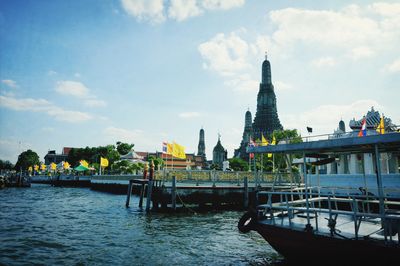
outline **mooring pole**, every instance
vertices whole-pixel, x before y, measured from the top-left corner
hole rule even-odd
[[[375,153],[376,173],[378,190],[379,200],[379,208],[381,219],[381,224],[384,225],[385,220],[384,222],[385,216],[384,218],[385,213],[384,204],[384,195],[382,183],[381,167],[380,162],[380,155],[379,151],[378,146],[379,145],[375,144]]]
[[[248,193],[249,192],[248,187],[248,178],[246,175],[244,178],[244,208],[247,209],[249,204]]]
[[[171,197],[172,201],[172,207],[175,211],[176,209],[176,176],[173,176],[172,179]]]
[[[140,197],[139,204],[139,208],[142,208],[143,206],[143,201],[145,190],[145,185],[143,182],[141,186]]]
[[[130,199],[132,191],[132,180],[129,180],[129,182],[127,194],[126,203],[126,207],[129,207]]]
[[[148,181],[147,190],[146,207],[146,211],[149,211],[150,210],[151,198],[152,194],[153,180],[150,180]]]

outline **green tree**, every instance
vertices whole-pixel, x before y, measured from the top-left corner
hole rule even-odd
[[[248,163],[244,160],[240,158],[232,158],[228,160],[230,168],[236,171],[247,171],[248,169]]]
[[[11,170],[15,167],[14,166],[10,161],[6,160],[7,161],[0,160],[0,169],[7,170]]]
[[[303,142],[301,137],[298,133],[296,129],[291,130],[274,131],[273,135],[275,136],[277,144],[280,142],[284,141],[286,143],[291,144],[295,143],[299,143]],[[284,169],[289,170],[288,167],[288,163],[294,159],[292,158],[299,158],[303,155],[299,154],[294,154],[289,155],[279,154],[274,154],[273,159],[274,161],[275,171],[283,171]],[[292,167],[292,170],[297,170],[297,169]],[[268,158],[271,159],[272,161],[272,158]]]
[[[122,161],[118,161],[113,164],[112,167],[113,172],[121,174],[135,174],[136,172],[136,170],[142,169],[142,167],[141,165],[137,163],[133,163],[126,160],[120,160]]]
[[[29,149],[28,150],[23,152],[18,156],[18,160],[14,168],[17,171],[21,169],[23,170],[27,170],[29,166],[32,166],[36,164],[39,165],[40,161],[39,162],[39,157],[37,153]]]
[[[119,154],[122,155],[128,154],[134,146],[134,144],[132,144],[124,143],[119,141],[115,144],[117,145],[116,147]]]
[[[149,156],[148,159],[149,164],[152,160],[153,161],[155,166],[155,170],[161,169],[164,165],[164,160],[161,158],[157,158],[154,156]]]

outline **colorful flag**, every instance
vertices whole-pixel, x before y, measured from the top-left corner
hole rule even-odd
[[[385,134],[385,127],[384,123],[384,119],[383,115],[380,119],[380,122],[377,127],[376,130],[379,134]]]
[[[65,169],[69,169],[70,168],[70,164],[68,162],[64,162],[63,167]]]
[[[271,142],[271,145],[276,145],[276,139],[274,135],[273,134],[273,138]]]
[[[265,146],[269,145],[269,142],[265,139],[264,135],[262,135],[261,142],[261,146]]]
[[[50,169],[52,170],[56,170],[57,165],[53,162],[50,164]]]
[[[167,153],[168,149],[168,143],[167,142],[163,142],[162,145],[162,153]]]
[[[172,155],[177,158],[184,159],[186,159],[185,148],[185,147],[174,142],[173,145]]]
[[[167,154],[168,154],[172,155],[174,149],[174,145],[171,143],[167,143]]]
[[[100,166],[103,167],[107,167],[109,164],[109,162],[107,158],[104,158],[100,157]]]
[[[366,136],[367,134],[366,123],[366,119],[364,116],[362,123],[361,129],[359,133],[358,132],[358,137]]]
[[[80,164],[85,167],[88,168],[89,166],[88,162],[84,160],[80,160]]]
[[[46,170],[47,166],[45,164],[41,164],[40,169],[42,170]]]
[[[250,138],[249,145],[247,146],[251,147],[255,147],[256,145],[253,140],[254,139]],[[254,153],[250,153],[249,156],[250,159],[253,159],[254,157]]]
[[[37,171],[39,170],[39,165],[34,165],[34,170]]]

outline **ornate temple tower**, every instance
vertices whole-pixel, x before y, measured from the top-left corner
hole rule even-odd
[[[227,158],[227,151],[222,145],[220,139],[220,134],[218,137],[218,141],[216,145],[213,150],[213,161],[212,159],[213,164],[217,164],[222,170],[223,163]]]
[[[203,128],[200,130],[199,137],[198,151],[197,154],[199,156],[204,156],[204,157],[206,156],[205,151],[205,141],[204,132]]]
[[[270,136],[274,130],[282,130],[283,128],[278,117],[276,102],[276,97],[274,91],[274,87],[272,83],[271,76],[271,67],[266,54],[265,59],[262,65],[262,77],[258,94],[257,99],[257,109],[252,127],[253,127],[253,139],[261,139],[261,134],[264,134],[264,136]]]
[[[250,138],[252,135],[253,130],[252,125],[252,115],[250,111],[248,110],[245,115],[245,124],[243,133],[242,140],[238,149],[235,149],[234,156],[234,157],[238,157],[243,159],[247,161],[248,159],[248,154],[246,153],[246,149],[249,143],[250,139]]]

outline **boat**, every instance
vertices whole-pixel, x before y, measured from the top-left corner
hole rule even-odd
[[[381,153],[399,154],[400,148],[400,133],[389,133],[378,135],[313,141],[294,144],[280,144],[273,146],[249,147],[247,152],[262,153],[300,154],[303,158],[302,172],[304,180],[304,188],[295,190],[283,191],[261,191],[257,193],[257,204],[255,209],[247,212],[241,217],[238,223],[238,228],[241,232],[246,233],[252,230],[258,233],[279,253],[291,264],[297,263],[339,265],[392,265],[400,260],[400,198],[394,196],[393,187],[382,186]],[[357,193],[352,190],[346,194],[343,190],[330,189],[325,185],[324,189],[310,185],[310,175],[306,166],[307,158],[315,158],[319,161],[342,154],[373,154],[376,184],[376,193],[371,193],[361,187]],[[398,182],[400,177],[397,173]],[[352,178],[351,173],[348,178]]]

